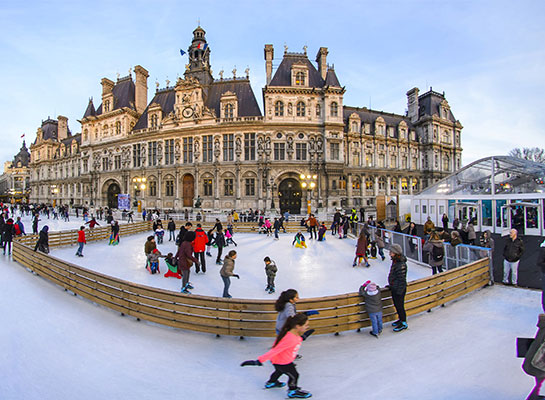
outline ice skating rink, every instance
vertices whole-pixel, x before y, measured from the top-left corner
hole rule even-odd
[[[240,361],[256,358],[272,345],[272,339],[223,337],[173,329],[127,317],[70,294],[26,270],[6,257],[0,258],[0,317],[0,399],[214,399],[282,399],[286,397],[285,389],[262,390],[262,386],[272,371],[269,362],[262,367],[239,367]],[[515,357],[515,337],[533,337],[541,305],[539,292],[511,287],[494,286],[480,290],[442,308],[409,318],[409,330],[394,334],[389,323],[378,340],[367,333],[368,329],[333,335],[311,336],[301,347],[303,359],[297,362],[302,387],[312,392],[317,399],[522,399],[530,392],[533,382],[520,368],[521,360]],[[370,278],[382,286],[386,283],[389,261],[372,260],[370,269],[351,267],[356,242],[328,237],[325,243],[308,242],[307,250],[291,248],[292,235],[284,234],[278,242],[256,234],[236,234],[238,256],[235,270],[242,278],[232,280],[231,295],[243,298],[276,298],[280,290],[293,287],[298,289],[302,298],[356,291],[360,283]],[[172,290],[179,290],[180,282],[176,279],[148,274],[144,267],[143,247],[146,235],[123,237],[119,246],[110,247],[103,243],[86,245],[83,259],[75,256],[75,247],[55,249],[53,255],[124,279]],[[191,276],[197,294],[220,295],[222,286],[217,266],[209,256],[208,273]],[[268,255],[278,263],[277,294],[265,294],[264,255]],[[409,279],[416,279],[429,273],[427,268],[410,266]],[[168,240],[158,248],[164,253],[176,249]]]

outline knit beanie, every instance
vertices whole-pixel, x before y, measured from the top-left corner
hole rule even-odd
[[[403,253],[401,246],[398,244],[394,244],[390,246],[390,252],[391,252],[398,255],[402,255]]]

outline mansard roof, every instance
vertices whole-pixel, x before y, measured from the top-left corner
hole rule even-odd
[[[314,66],[309,60],[306,54],[302,53],[285,53],[281,63],[277,69],[269,85],[270,86],[291,86],[291,71],[292,65],[298,63],[304,65],[308,68],[308,86],[319,88],[323,87],[325,83],[320,74]]]
[[[430,87],[430,91],[423,94],[418,97],[419,105],[419,118],[426,116],[434,116],[432,115],[440,116],[441,103],[446,100],[445,95],[437,92],[432,91]],[[456,120],[449,107],[447,118],[452,122],[456,122]]]
[[[57,140],[58,122],[57,120],[52,119],[48,117],[48,119],[44,121],[42,121],[41,130],[42,128],[42,136],[43,140]]]
[[[403,121],[406,123],[409,129],[413,129],[413,126],[410,120],[407,116],[400,115],[392,113],[387,113],[382,111],[372,110],[365,107],[361,108],[356,107],[344,106],[343,109],[343,117],[345,125],[345,130],[348,130],[349,128],[348,120],[351,114],[355,113],[359,116],[361,121],[365,123],[371,124],[373,128],[370,132],[374,133],[374,126],[375,122],[378,117],[382,117],[384,120],[387,126],[396,127]],[[397,128],[395,132],[397,138]]]
[[[120,79],[118,79],[112,90],[114,101],[113,105],[112,110],[120,109],[126,107],[135,110],[135,85],[130,75]],[[100,115],[103,113],[101,104],[96,111],[96,115]]]
[[[96,111],[91,97],[89,100],[89,103],[83,117],[84,118],[92,116],[96,116]]]
[[[205,93],[204,105],[215,112],[217,118],[220,116],[220,103],[221,97],[225,92],[229,91],[233,93],[237,96],[238,104],[238,117],[255,116],[262,116],[262,114],[248,79],[244,78],[238,78],[229,80],[218,80],[205,87],[204,93]],[[160,104],[164,117],[173,111],[176,98],[174,88],[169,88],[158,91],[136,124],[134,130],[144,129],[148,127],[148,108],[154,103]]]
[[[220,117],[220,103],[221,97],[225,92],[229,91],[236,94],[238,102],[238,117],[257,116],[262,116],[262,114],[248,79],[244,78],[243,79],[237,78],[238,79],[226,80],[216,80],[209,86],[205,104],[208,108],[215,111],[217,117]]]
[[[134,127],[134,130],[143,129],[148,127],[148,111],[149,107],[153,104],[159,104],[161,107],[164,116],[165,116],[174,110],[174,106],[176,97],[174,88],[173,87],[164,89],[157,92],[153,98],[150,103],[146,108],[143,113]]]
[[[14,158],[12,163],[12,167],[16,169],[18,162],[21,162],[21,166],[27,167],[29,163],[30,159],[30,153],[26,146],[25,141],[23,141],[23,144],[19,152]]]
[[[325,84],[326,86],[337,87],[341,87],[341,86],[334,70],[334,68],[330,67],[329,66],[326,76]]]

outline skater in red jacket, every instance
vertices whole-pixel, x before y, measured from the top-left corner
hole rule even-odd
[[[206,267],[205,252],[206,246],[209,242],[208,236],[203,230],[199,222],[195,231],[196,237],[192,244],[193,246],[194,257],[197,259],[200,259],[200,268],[196,264],[196,273],[199,273],[202,268],[202,273],[206,273]]]

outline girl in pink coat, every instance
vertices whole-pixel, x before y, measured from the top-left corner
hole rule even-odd
[[[296,357],[302,341],[314,331],[308,329],[309,325],[307,316],[301,312],[293,316],[288,317],[273,346],[268,352],[262,355],[256,360],[249,360],[242,363],[241,366],[246,366],[253,365],[262,366],[265,361],[270,360],[275,369],[269,379],[265,384],[266,389],[285,386],[286,384],[277,380],[285,373],[288,377],[288,398],[308,398],[312,396],[309,392],[301,389],[297,385],[299,375],[293,362]]]

